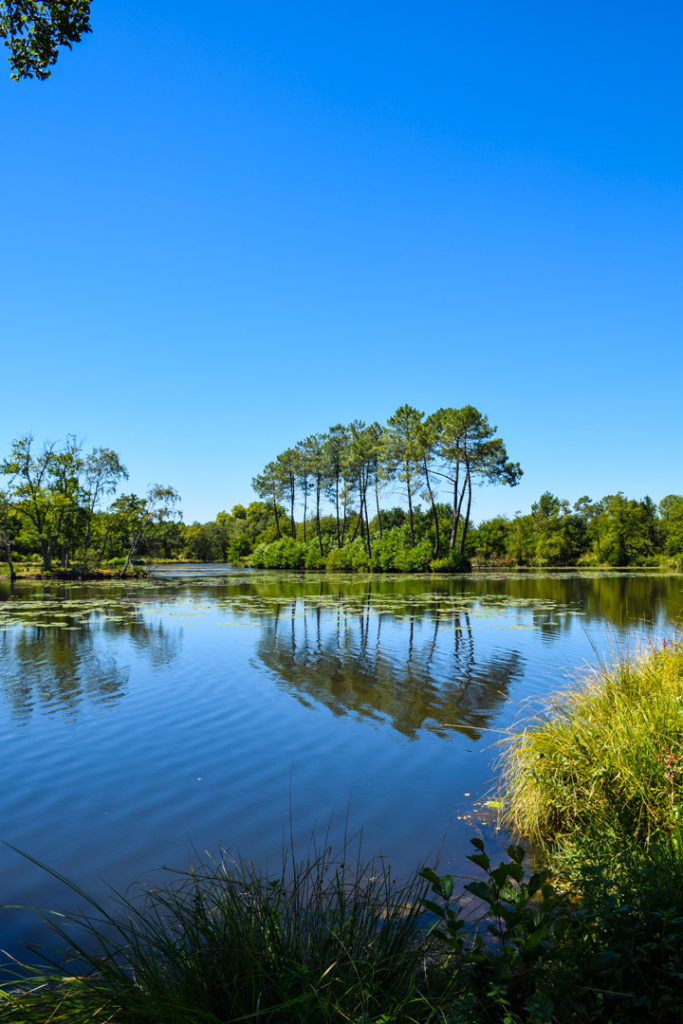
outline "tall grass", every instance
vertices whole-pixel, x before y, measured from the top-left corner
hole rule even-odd
[[[47,916],[71,956],[59,979],[39,974],[5,987],[5,1000],[0,999],[0,1021],[113,1022],[120,1024],[216,1024],[220,1022],[253,1021],[280,1024],[292,1022],[426,1022],[439,1019],[430,996],[425,959],[430,944],[417,940],[425,883],[397,884],[382,861],[364,862],[348,848],[339,859],[327,847],[299,865],[284,864],[278,877],[263,877],[247,861],[204,858],[168,885],[131,898],[119,897],[113,913],[86,896],[93,914],[71,919]]]
[[[530,837],[543,849],[548,850],[572,838],[613,836],[647,846],[654,840],[673,835],[679,827],[683,790],[683,645],[679,642],[659,646],[587,675],[573,690],[551,699],[543,714],[507,743],[502,776],[504,820],[518,835]]]

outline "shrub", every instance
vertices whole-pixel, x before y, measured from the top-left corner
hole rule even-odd
[[[251,562],[254,566],[264,568],[278,568],[299,569],[305,566],[307,546],[302,542],[289,537],[285,537],[268,544],[259,544],[251,555]]]
[[[429,568],[433,572],[458,573],[467,573],[471,571],[472,567],[469,558],[465,555],[455,552],[450,552],[447,557],[436,559],[432,559],[429,564]]]

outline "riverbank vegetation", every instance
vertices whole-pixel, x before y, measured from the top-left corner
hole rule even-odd
[[[683,699],[683,642],[664,643],[587,675],[565,693],[551,699],[542,715],[510,739],[505,756],[501,802],[506,826],[529,841],[574,902],[584,925],[587,959],[597,953],[605,979],[599,985],[606,1020],[680,1020],[683,1016]]]
[[[84,576],[93,574],[104,565],[117,566],[120,575],[125,575],[144,537],[154,528],[163,528],[176,522],[179,517],[176,508],[179,497],[173,488],[153,484],[144,497],[133,494],[120,494],[105,508],[105,502],[114,496],[121,482],[127,479],[128,474],[117,453],[108,448],[95,448],[87,455],[75,437],[69,436],[63,444],[49,442],[37,451],[32,436],[28,435],[13,442],[9,456],[0,465],[0,472],[9,482],[0,492],[0,546],[11,578],[15,578],[17,563],[38,556],[40,572],[49,574],[56,567],[59,575]]]
[[[504,785],[507,822],[517,833],[528,836],[547,853],[590,839],[591,844],[612,836],[617,843],[632,839],[645,847],[677,833],[683,787],[683,645],[669,642],[661,647],[583,676],[580,685],[552,699],[539,719],[513,738],[506,757]]]
[[[454,876],[439,874],[437,865],[423,868],[412,882],[398,883],[384,862],[366,863],[353,843],[333,857],[326,841],[300,864],[287,855],[280,873],[262,876],[246,861],[204,858],[167,885],[119,899],[113,910],[90,900],[90,917],[46,916],[69,953],[60,971],[52,965],[21,971],[15,963],[0,990],[0,1021],[30,1023],[48,1020],[76,1024],[217,1024],[249,1020],[281,1024],[304,1022],[500,1024],[678,1024],[683,1010],[683,833],[680,816],[683,799],[683,732],[679,724],[683,694],[683,645],[674,641],[595,675],[549,706],[548,713],[509,740],[501,797],[506,823],[535,846],[532,866],[520,845],[510,845],[499,864],[478,837],[469,860],[479,874],[458,893]]]
[[[585,496],[572,504],[545,491],[527,513],[473,522],[475,483],[516,485],[522,473],[485,415],[472,407],[439,410],[428,416],[406,404],[383,425],[354,422],[305,439],[272,460],[252,482],[260,499],[219,513],[212,522],[183,524],[178,507],[179,497],[172,487],[155,485],[144,495],[117,493],[128,475],[117,452],[100,447],[87,454],[73,437],[38,448],[30,435],[15,441],[0,470],[6,482],[0,493],[0,554],[11,577],[20,574],[95,576],[104,570],[124,575],[138,562],[182,560],[271,568],[398,572],[463,571],[473,566],[511,567],[680,566],[683,562],[683,495],[669,494],[657,505],[648,497],[636,501],[619,492],[594,501]],[[387,505],[386,494],[403,504]]]

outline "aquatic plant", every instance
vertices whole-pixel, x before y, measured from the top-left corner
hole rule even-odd
[[[683,645],[680,641],[654,646],[640,654],[587,674],[572,690],[550,699],[543,713],[506,742],[502,778],[504,820],[517,834],[530,837],[543,848],[549,849],[566,837],[609,833],[647,845],[658,837],[671,834],[679,823],[683,796]]]

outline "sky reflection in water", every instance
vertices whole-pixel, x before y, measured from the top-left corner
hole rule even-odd
[[[171,578],[107,585],[22,584],[0,593],[0,735],[4,749],[2,837],[99,893],[105,882],[124,888],[133,878],[150,878],[161,864],[184,865],[191,848],[235,847],[260,863],[277,861],[291,820],[301,842],[333,816],[332,840],[342,836],[348,808],[351,828],[363,827],[367,852],[382,850],[401,871],[412,871],[445,840],[441,862],[461,871],[480,802],[491,783],[496,740],[514,720],[534,709],[542,695],[558,688],[586,662],[670,633],[683,619],[683,576],[625,574],[507,575],[462,578],[310,576],[268,573],[232,573],[226,577]],[[5,849],[0,903],[59,905],[67,898],[52,881]],[[13,911],[0,911],[0,946],[15,948],[20,938],[40,937],[39,923]]]

